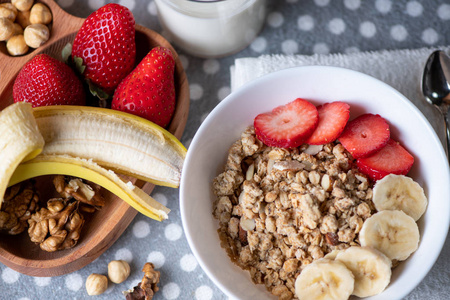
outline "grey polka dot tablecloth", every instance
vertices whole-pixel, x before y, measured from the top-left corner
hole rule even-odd
[[[304,55],[369,51],[445,46],[450,45],[450,2],[442,0],[409,1],[403,0],[268,0],[268,11],[264,27],[256,39],[244,50],[231,56],[218,59],[204,59],[191,56],[178,49],[189,80],[191,95],[190,113],[182,142],[188,147],[196,131],[211,110],[230,93],[230,67],[238,57],[257,57],[264,54],[300,54]],[[119,258],[130,263],[132,271],[129,279],[120,284],[110,284],[106,292],[95,299],[123,299],[121,292],[137,284],[142,277],[141,268],[145,262],[151,261],[161,273],[160,290],[153,299],[189,299],[206,300],[227,298],[204,273],[190,250],[183,231],[178,202],[179,198],[177,189],[157,187],[151,195],[172,210],[169,220],[160,223],[138,215],[117,242],[95,261],[82,269],[67,275],[50,278],[33,277],[20,274],[0,263],[0,299],[89,299],[85,289],[85,280],[92,273],[107,274],[107,262]],[[58,0],[58,4],[68,12],[76,16],[85,17],[108,2],[120,3],[131,9],[138,23],[164,34],[158,21],[154,0],[126,0],[116,1],[94,0]],[[437,263],[424,280],[406,299],[450,299],[450,256],[441,255]],[[444,247],[450,247],[448,238]]]

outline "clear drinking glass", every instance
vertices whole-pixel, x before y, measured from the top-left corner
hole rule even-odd
[[[195,1],[191,0],[155,0],[159,19],[170,40],[190,54],[202,57],[219,57],[229,55],[244,49],[259,33],[264,23],[266,12],[266,0],[199,0]]]

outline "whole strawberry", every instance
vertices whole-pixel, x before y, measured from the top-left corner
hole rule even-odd
[[[53,105],[85,105],[85,94],[81,82],[71,68],[65,64],[45,54],[37,55],[24,65],[15,80],[13,88],[13,94],[14,102],[27,102],[31,103],[33,107]]]
[[[82,65],[86,67],[81,69],[82,75],[97,87],[111,95],[119,83],[127,76],[134,66],[136,53],[135,36],[135,21],[131,11],[127,8],[118,4],[107,4],[90,15],[84,22],[77,34],[75,38],[72,50],[72,58],[76,65],[81,63],[77,60],[82,60]]]
[[[175,62],[172,54],[169,49],[162,47],[154,47],[137,66],[120,84],[115,91],[112,103],[112,108],[118,110],[123,111],[143,117],[163,127],[168,125],[172,117],[175,107],[175,93],[174,74]]]

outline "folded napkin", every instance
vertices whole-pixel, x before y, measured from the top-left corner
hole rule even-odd
[[[418,107],[427,118],[437,133],[444,145],[445,138],[444,125],[444,121],[441,115],[436,108],[426,102],[421,92],[421,79],[424,66],[428,56],[437,48],[423,48],[411,50],[401,50],[365,52],[346,54],[314,55],[310,56],[300,55],[264,55],[257,58],[240,58],[235,60],[235,64],[231,68],[231,90],[234,91],[246,83],[266,74],[283,69],[300,66],[317,65],[323,65],[341,67],[350,69],[364,73],[376,78],[386,83],[399,91]],[[439,47],[440,50],[450,53],[450,47]]]

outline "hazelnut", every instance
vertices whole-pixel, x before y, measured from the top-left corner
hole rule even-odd
[[[111,261],[108,265],[108,276],[111,281],[118,284],[123,282],[124,281],[129,277],[130,273],[130,268],[129,264],[125,261],[121,260],[114,260],[116,261]]]
[[[89,275],[87,279],[85,284],[88,295],[99,295],[106,291],[106,290],[108,286],[108,278],[104,275],[94,273],[90,275]]]
[[[27,26],[24,31],[24,35],[25,41],[28,46],[32,48],[37,48],[44,44],[49,38],[49,31],[48,27],[42,24],[33,24],[28,26]]]
[[[0,17],[3,17],[8,19],[14,22],[15,19],[17,14],[17,11],[14,11],[9,8],[5,6],[0,6]]]
[[[6,18],[0,17],[0,41],[5,41],[9,39],[12,35],[14,31],[14,26],[12,21]]]
[[[23,35],[23,28],[17,23],[13,23],[13,32],[12,36],[18,35],[21,34]]]
[[[17,56],[22,55],[28,52],[29,48],[25,42],[24,36],[21,34],[17,35],[15,35],[8,40],[6,45],[8,53],[13,56]]]
[[[18,11],[16,19],[16,22],[20,24],[22,28],[26,28],[27,26],[31,25],[30,20],[30,11]]]
[[[33,4],[34,0],[12,0],[11,3],[20,11],[26,11],[30,10]]]
[[[1,2],[0,7],[5,7],[13,11],[16,16],[18,12],[18,11],[15,6],[10,3],[2,3]]]
[[[31,24],[46,24],[44,25],[51,23],[52,19],[52,14],[49,8],[44,4],[40,3],[36,3],[31,9],[29,19]]]

